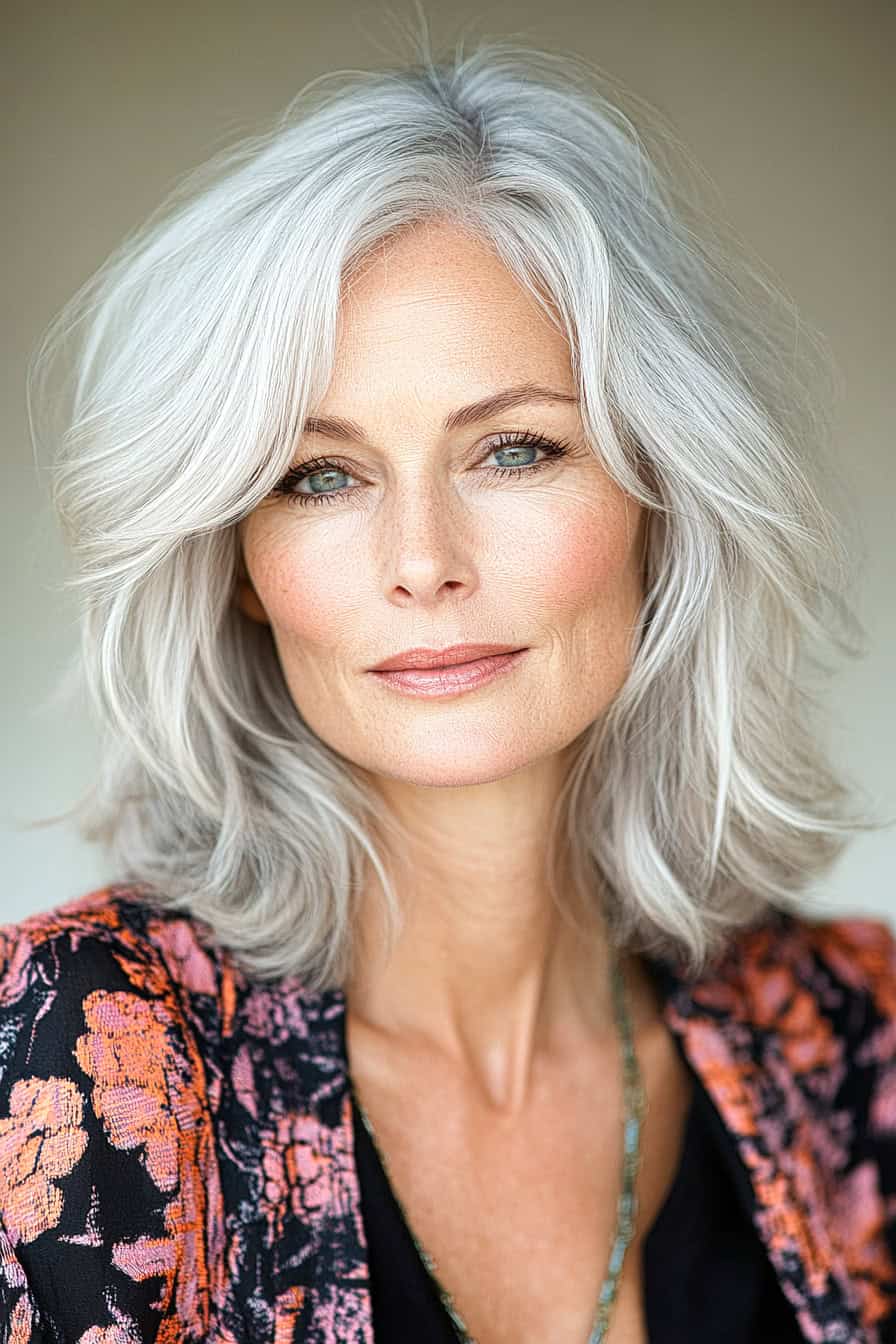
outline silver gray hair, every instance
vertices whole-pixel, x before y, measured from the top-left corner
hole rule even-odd
[[[307,727],[287,687],[269,627],[250,620],[234,603],[240,521],[268,495],[288,467],[302,424],[331,381],[340,288],[376,246],[427,219],[451,220],[490,245],[568,336],[587,438],[612,479],[649,510],[645,597],[624,687],[582,737],[555,811],[546,869],[554,898],[575,917],[573,896],[552,885],[557,855],[572,866],[578,900],[601,903],[616,944],[678,958],[697,973],[736,929],[806,902],[805,887],[832,866],[853,831],[874,825],[848,808],[849,792],[819,745],[808,671],[828,668],[811,646],[822,637],[855,656],[862,629],[844,593],[847,550],[823,493],[826,422],[816,384],[828,370],[822,340],[800,324],[790,300],[693,200],[697,175],[660,120],[578,57],[495,39],[437,61],[428,48],[385,69],[336,71],[306,84],[264,133],[239,140],[177,183],[159,208],[110,255],[49,324],[28,371],[32,433],[53,440],[52,497],[72,556],[82,618],[80,650],[59,688],[80,677],[102,732],[101,766],[91,791],[72,810],[86,839],[103,842],[140,898],[197,916],[251,977],[297,976],[312,989],[341,985],[352,965],[354,916],[370,863],[383,889],[392,937],[402,917],[385,859],[385,840],[399,833],[366,778]],[[73,377],[59,426],[51,426],[49,377],[71,344]]]

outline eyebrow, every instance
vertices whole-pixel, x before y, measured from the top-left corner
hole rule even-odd
[[[531,383],[526,383],[496,392],[450,413],[444,421],[443,430],[448,432],[464,427],[522,404],[547,401],[557,401],[572,404],[579,404],[579,398],[572,394]],[[303,431],[306,434],[316,433],[332,438],[364,443],[366,437],[363,428],[355,422],[338,417],[324,417],[312,416],[305,420]]]

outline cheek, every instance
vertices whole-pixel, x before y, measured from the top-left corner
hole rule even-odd
[[[254,586],[265,608],[277,644],[311,652],[316,650],[329,651],[357,626],[356,580],[352,579],[353,567],[346,561],[349,552],[345,546],[334,546],[327,542],[324,528],[315,535],[310,528],[299,544],[297,529],[284,528],[281,536],[268,537],[257,549],[257,561],[251,568]]]
[[[563,512],[562,525],[530,530],[525,549],[533,582],[543,603],[543,614],[549,622],[553,613],[558,622],[582,619],[595,621],[606,629],[631,619],[642,598],[638,536],[639,506],[621,496],[595,504],[577,501]]]

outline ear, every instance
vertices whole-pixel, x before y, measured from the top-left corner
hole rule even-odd
[[[248,574],[242,554],[240,553],[238,573],[234,588],[234,600],[239,609],[252,620],[262,624],[269,624],[269,620],[265,609],[260,600]]]

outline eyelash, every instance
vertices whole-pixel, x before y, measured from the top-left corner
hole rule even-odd
[[[527,430],[499,435],[499,441],[492,443],[489,453],[510,447],[536,447],[546,454],[543,459],[527,466],[515,467],[496,467],[484,468],[488,473],[500,478],[517,477],[533,473],[568,454],[570,443],[565,440],[555,440],[537,432]],[[337,460],[328,458],[316,458],[292,467],[281,479],[272,492],[276,495],[286,495],[288,505],[298,501],[303,507],[307,504],[329,504],[354,494],[361,486],[354,486],[346,489],[323,494],[303,494],[292,489],[307,477],[325,469],[333,468],[347,475],[351,474],[347,467]]]

